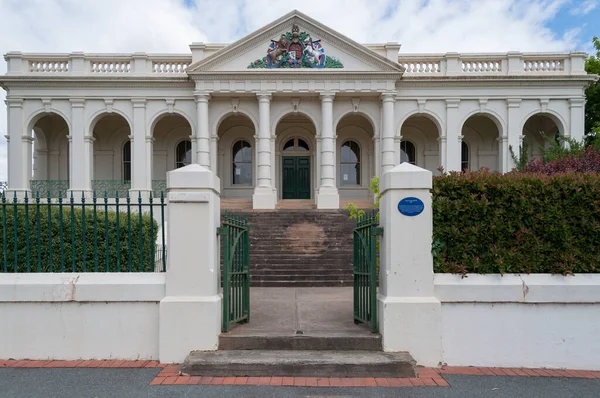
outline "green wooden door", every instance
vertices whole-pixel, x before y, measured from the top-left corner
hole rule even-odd
[[[310,157],[303,157],[291,156],[289,157],[283,157],[283,186],[282,199],[310,199]]]

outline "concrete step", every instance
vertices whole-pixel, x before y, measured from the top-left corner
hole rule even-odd
[[[396,378],[400,377],[409,378],[416,377],[415,360],[406,352],[392,353],[368,351],[262,350],[223,350],[208,352],[194,351],[187,357],[182,366],[181,371],[184,375],[221,377],[226,376],[251,376],[328,377],[385,377]]]
[[[261,333],[238,335],[229,333],[221,334],[219,338],[219,350],[309,350],[320,351],[324,350],[347,351],[382,351],[382,344],[381,335],[376,333],[364,333],[361,329],[361,333],[312,332],[308,332],[305,334],[289,334]]]
[[[291,281],[285,280],[275,280],[263,281],[251,280],[251,287],[353,287],[353,280],[352,278],[336,280],[324,280],[320,279],[310,279],[304,280],[296,279]],[[312,278],[317,278],[313,276]]]

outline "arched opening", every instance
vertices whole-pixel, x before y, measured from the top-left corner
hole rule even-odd
[[[253,194],[256,177],[256,163],[255,128],[253,123],[247,116],[238,113],[230,115],[221,121],[217,129],[218,137],[218,147],[217,174],[220,178],[222,191],[221,196],[225,198],[236,198],[240,199],[251,200]]]
[[[33,138],[33,146],[31,155],[33,159],[30,187],[33,194],[39,193],[40,197],[45,197],[48,195],[55,198],[61,196],[66,197],[69,188],[70,168],[70,157],[68,135],[69,137],[69,131],[67,123],[61,116],[55,113],[46,113],[37,120],[31,127]]]
[[[462,129],[461,162],[461,169],[478,170],[482,168],[487,168],[493,172],[500,170],[500,151],[498,139],[501,135],[497,122],[486,114],[475,114],[467,119],[463,125]]]
[[[373,195],[368,189],[372,178],[375,176],[375,167],[374,146],[373,142],[374,130],[372,125],[366,117],[360,114],[348,114],[342,118],[336,127],[337,140],[336,145],[337,167],[337,185],[341,204],[351,201],[364,200],[369,202],[364,204],[372,204]]]
[[[117,194],[121,197],[127,196],[131,187],[132,169],[132,146],[130,141],[131,129],[129,124],[123,116],[113,113],[100,115],[92,125],[92,132],[94,139],[94,151],[92,188],[99,195],[105,195],[113,196]]]
[[[438,139],[441,135],[437,125],[428,114],[415,114],[406,119],[401,127],[400,133],[401,139],[399,147],[396,147],[396,151],[400,156],[396,159],[402,162],[407,162],[428,170],[435,174],[439,174],[438,170],[441,164],[440,149],[440,143]]]
[[[186,118],[178,114],[165,114],[154,123],[152,134],[154,141],[152,145],[152,189],[157,197],[161,191],[166,191],[166,176],[167,172],[192,163],[193,157],[193,146],[191,141],[192,129],[190,124]]]
[[[309,118],[301,114],[289,114],[278,121],[275,131],[276,135],[275,163],[275,181],[280,199],[314,199],[317,188],[317,178],[318,174],[316,156],[316,128]]]
[[[524,125],[522,134],[527,143],[529,159],[539,158],[543,158],[543,149],[548,147],[551,143],[552,140],[556,140],[561,134],[561,129],[558,120],[552,115],[543,113],[539,113],[528,118]],[[516,154],[518,151],[513,149]]]

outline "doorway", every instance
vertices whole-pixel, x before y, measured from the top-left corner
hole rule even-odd
[[[310,157],[306,156],[285,156],[282,160],[282,164],[283,168],[282,173],[282,184],[283,188],[282,193],[282,199],[310,199]]]

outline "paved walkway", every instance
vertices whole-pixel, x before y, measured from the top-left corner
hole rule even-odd
[[[353,319],[353,287],[289,288],[250,288],[250,304],[251,318],[249,324],[235,325],[231,328],[230,334],[295,334],[300,330],[305,336],[314,333],[331,332],[342,333],[346,335],[369,335],[370,331],[363,325],[355,325]]]
[[[43,398],[50,397],[73,398],[84,398],[193,397],[211,398],[216,397],[313,397],[399,397],[422,398],[469,398],[473,397],[516,398],[594,398],[600,396],[600,379],[553,377],[483,376],[461,375],[443,375],[451,387],[371,387],[359,388],[353,387],[341,388],[252,386],[248,385],[150,385],[150,381],[158,374],[159,369],[145,368],[96,369],[84,368],[63,369],[51,368],[0,368],[0,397],[21,398]]]

